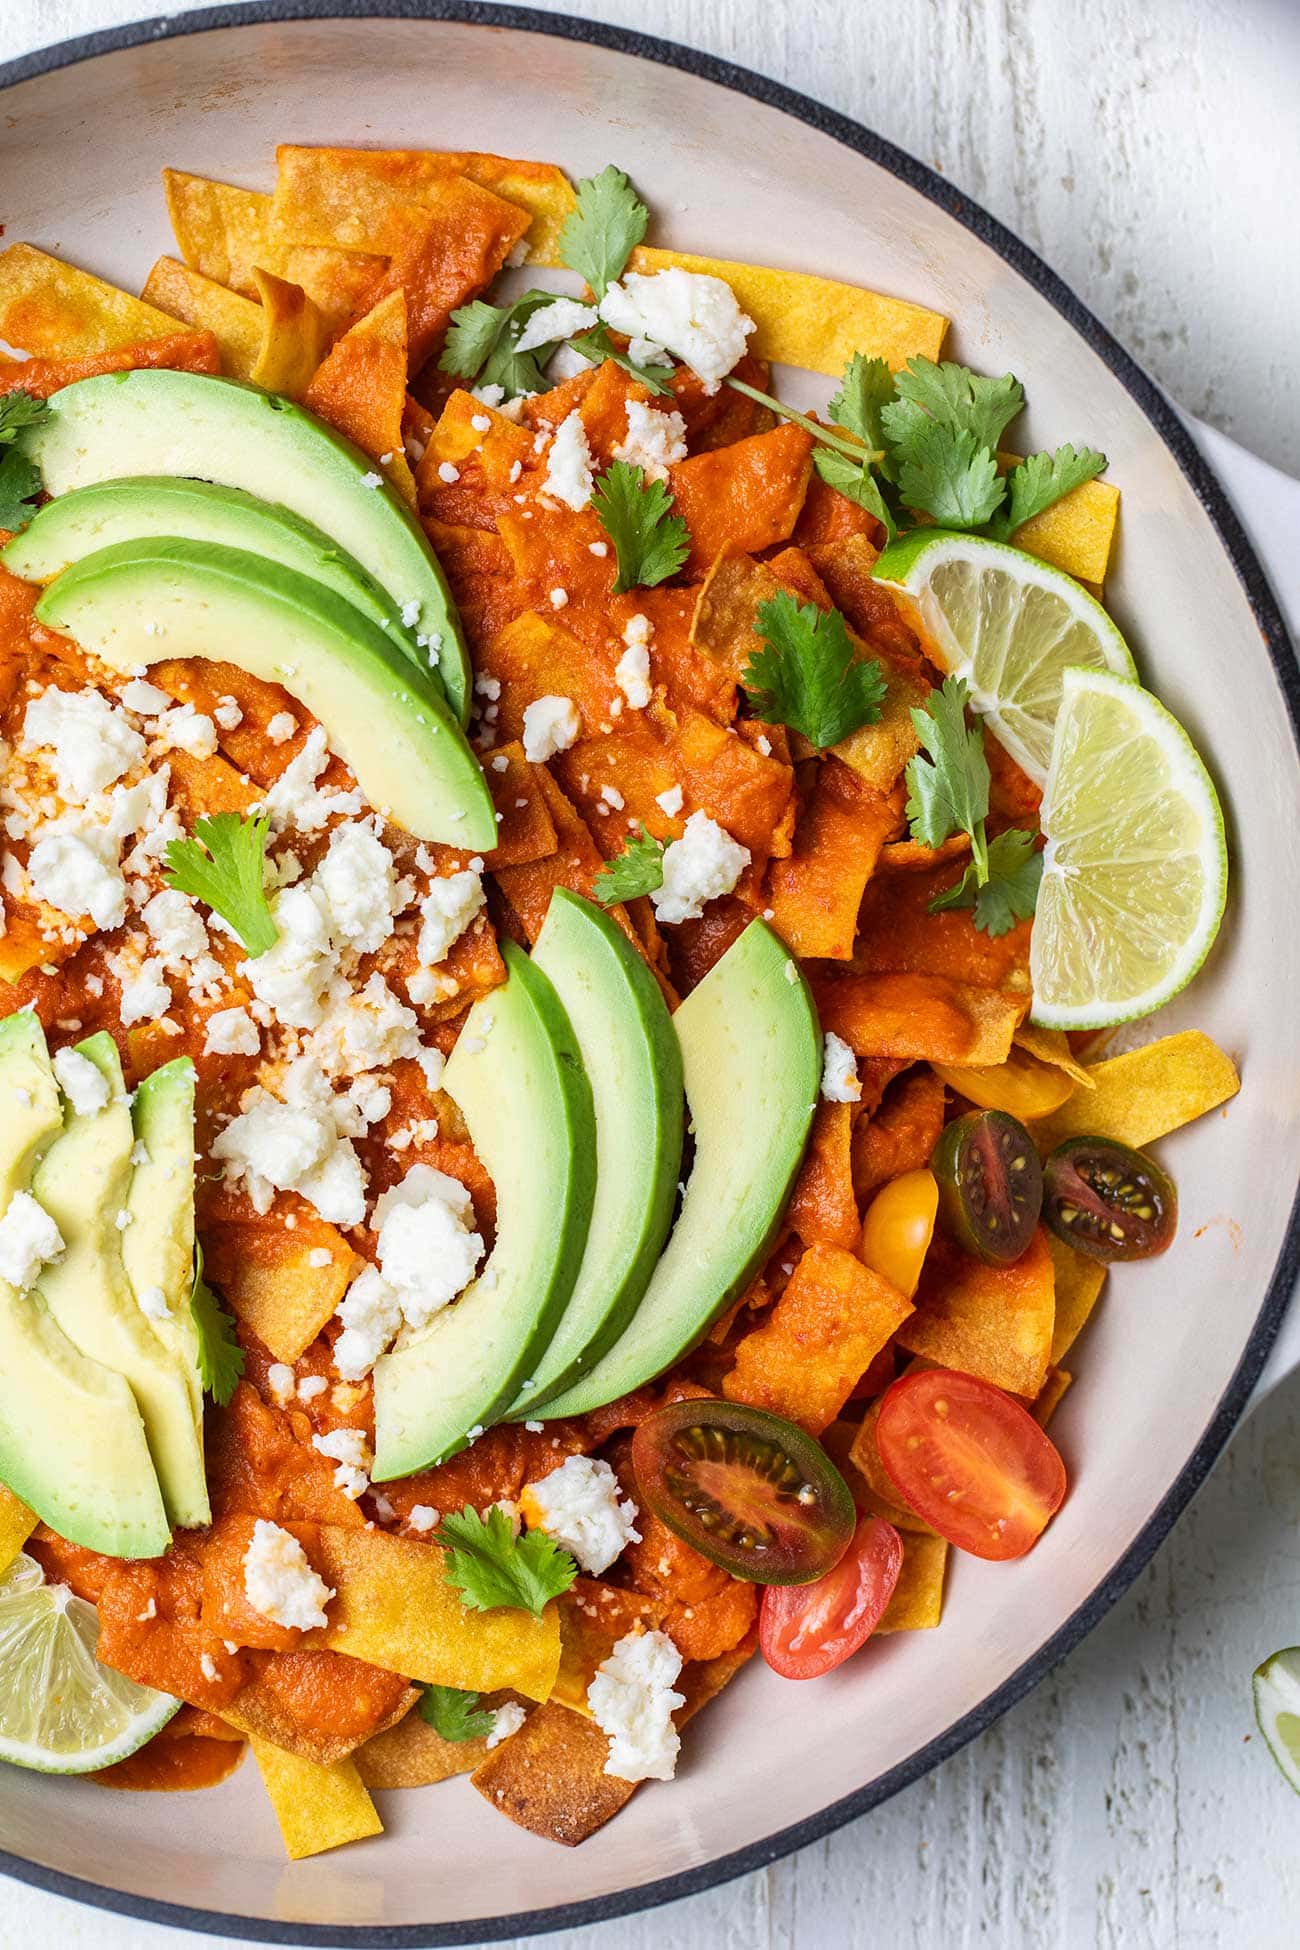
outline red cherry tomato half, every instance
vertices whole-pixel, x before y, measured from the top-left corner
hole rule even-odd
[[[880,1517],[868,1513],[859,1520],[847,1552],[833,1569],[812,1583],[799,1586],[771,1586],[764,1592],[759,1615],[760,1648],[768,1665],[782,1677],[798,1680],[814,1678],[834,1669],[860,1648],[876,1627],[892,1595],[903,1564],[903,1545],[897,1529]]]
[[[1060,1454],[1027,1410],[1006,1393],[984,1380],[957,1371],[934,1369],[903,1376],[883,1396],[875,1435],[881,1462],[904,1502],[953,1545],[984,1559],[1004,1560],[1019,1557],[1030,1549],[1066,1495],[1067,1480]]]

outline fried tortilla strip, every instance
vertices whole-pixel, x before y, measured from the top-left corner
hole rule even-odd
[[[855,1196],[865,1205],[875,1191],[890,1179],[928,1165],[944,1123],[945,1098],[943,1085],[937,1074],[918,1068],[889,1088],[875,1112],[856,1121],[852,1143],[852,1179]]]
[[[299,1860],[357,1840],[383,1833],[383,1825],[355,1766],[347,1759],[326,1767],[288,1753],[269,1742],[255,1737],[249,1742],[278,1822],[289,1859]]]
[[[257,290],[264,319],[263,337],[252,379],[268,391],[297,399],[303,398],[333,334],[325,314],[300,285],[259,266],[253,269],[252,278]]]
[[[357,1749],[353,1758],[360,1779],[367,1788],[382,1790],[421,1787],[472,1771],[485,1759],[489,1751],[485,1737],[455,1742],[446,1740],[420,1714],[417,1703],[398,1722]]]
[[[1042,1427],[1046,1427],[1072,1383],[1073,1375],[1054,1365],[1049,1367],[1045,1381],[1037,1397],[1030,1405],[1032,1414]]]
[[[174,335],[176,321],[162,311],[76,267],[21,242],[0,252],[0,339],[35,358],[56,355],[61,359],[115,351],[142,341]]]
[[[868,1508],[880,1515],[905,1534],[935,1535],[928,1524],[900,1500],[898,1492],[880,1460],[875,1434],[880,1406],[878,1399],[870,1405],[848,1451],[849,1460],[857,1475],[848,1478],[859,1507]]]
[[[1107,1137],[1139,1149],[1230,1100],[1241,1086],[1234,1061],[1202,1032],[1188,1029],[1088,1067],[1093,1091],[1075,1094],[1057,1112],[1035,1124],[1035,1136],[1044,1154],[1069,1137],[1083,1135]]]
[[[523,865],[497,869],[494,877],[531,942],[535,940],[545,920],[552,891],[558,884],[592,900],[596,876],[603,871],[605,862],[584,820],[544,765],[533,768],[557,836],[557,849],[548,857]],[[605,910],[644,957],[646,951],[622,903]]]
[[[365,1264],[336,1230],[303,1214],[299,1226],[289,1233],[280,1222],[234,1222],[212,1228],[207,1244],[209,1280],[222,1294],[240,1322],[267,1346],[277,1361],[292,1364],[316,1338],[335,1311],[349,1284]],[[323,1246],[332,1256],[325,1267],[312,1263],[312,1255]]]
[[[410,1710],[418,1694],[399,1676],[362,1661],[331,1652],[298,1648],[265,1656],[253,1678],[219,1711],[228,1723],[247,1736],[267,1740],[286,1751],[320,1765],[330,1765],[349,1756],[362,1743],[396,1723]]]
[[[838,1415],[862,1374],[914,1309],[907,1297],[842,1248],[818,1244],[806,1250],[767,1321],[737,1343],[734,1369],[723,1380],[723,1394],[729,1399],[770,1410],[819,1435]]]
[[[554,1686],[560,1658],[560,1626],[556,1608],[549,1605],[541,1617],[513,1608],[478,1613],[465,1606],[445,1575],[445,1554],[439,1547],[374,1531],[322,1525],[309,1550],[314,1567],[337,1594],[329,1607],[330,1625],[305,1635],[304,1645],[328,1647],[420,1681],[482,1692],[511,1688],[532,1699],[547,1700]]]
[[[220,351],[222,371],[226,376],[251,382],[261,353],[265,322],[260,305],[171,257],[163,256],[154,263],[140,295],[143,301],[191,327],[212,332]]]
[[[813,974],[812,985],[823,1029],[837,1033],[859,1057],[882,1056],[984,1067],[1005,1062],[1013,1034],[1027,1011],[1030,998],[972,986],[937,974],[865,974],[818,967]]]
[[[767,896],[775,929],[798,957],[847,960],[852,955],[862,897],[885,840],[899,823],[889,799],[830,754],[820,764],[812,796],[797,819],[792,855],[771,865]]]
[[[820,276],[675,251],[641,247],[633,252],[630,268],[643,274],[675,266],[721,279],[730,285],[744,311],[757,325],[749,349],[757,357],[839,377],[854,352],[882,358],[896,371],[912,356],[939,358],[948,323],[945,317],[924,307]]]
[[[1080,485],[1044,511],[1019,527],[1009,538],[1013,545],[1093,586],[1096,594],[1105,580],[1119,514],[1120,490],[1109,482],[1094,479]],[[999,453],[998,462],[1004,471],[1017,463],[1019,456]]]
[[[1040,1062],[1059,1069],[1076,1084],[1090,1090],[1095,1088],[1095,1078],[1092,1071],[1075,1059],[1065,1032],[1045,1029],[1026,1021],[1017,1029],[1013,1042]]]
[[[875,1629],[877,1635],[909,1630],[933,1629],[939,1625],[942,1613],[944,1579],[949,1548],[946,1541],[932,1534],[910,1532],[903,1535],[904,1558],[899,1578],[886,1609]]]
[[[690,457],[669,468],[669,483],[677,514],[684,518],[691,535],[692,548],[681,572],[688,580],[703,577],[722,548],[728,544],[750,553],[788,541],[798,520],[812,467],[812,439],[801,428],[786,422],[768,432]]]
[[[1081,1332],[1099,1298],[1106,1279],[1107,1268],[1104,1264],[1076,1251],[1050,1232],[1047,1240],[1055,1271],[1055,1318],[1050,1359],[1055,1363],[1062,1360]]]
[[[820,1101],[816,1109],[808,1147],[793,1190],[787,1213],[787,1225],[806,1245],[816,1241],[851,1249],[858,1241],[861,1222],[852,1174],[853,1104]]]
[[[932,871],[883,872],[886,862],[882,853],[880,868],[866,888],[852,962],[861,971],[900,972],[948,977],[959,983],[1028,995],[1029,922],[1020,923],[1001,936],[992,937],[977,930],[970,910],[929,911],[929,902],[961,875],[961,863],[953,860]],[[969,1058],[939,1058],[969,1062]]]
[[[413,509],[416,505],[415,481],[403,449],[403,430],[408,362],[407,303],[403,289],[392,290],[335,342],[304,390],[304,404],[346,436],[372,458]]]
[[[527,763],[521,743],[516,741],[494,748],[483,769],[499,816],[497,845],[486,857],[487,867],[494,872],[505,867],[525,865],[550,857],[558,850],[558,835],[543,792],[537,782],[537,769]]]
[[[36,1515],[7,1487],[0,1485],[0,1576],[6,1571],[20,1552],[39,1521]]]
[[[961,1252],[937,1232],[924,1265],[913,1314],[898,1331],[899,1345],[935,1364],[971,1373],[1014,1394],[1036,1399],[1044,1383],[1051,1355],[1054,1323],[1054,1268],[1044,1229],[1039,1227],[1025,1253],[1011,1266],[987,1265]]]
[[[147,369],[163,369],[213,374],[221,373],[221,355],[216,341],[211,332],[184,329],[168,336],[122,347],[115,351],[67,359],[0,360],[0,394],[19,388],[44,399],[75,381],[105,373]]]
[[[596,1672],[621,1638],[638,1629],[653,1629],[661,1624],[666,1607],[661,1600],[633,1591],[623,1590],[593,1578],[582,1577],[558,1600],[561,1625],[561,1662],[551,1701],[591,1718],[586,1692]]]
[[[541,1706],[518,1732],[491,1752],[471,1777],[473,1786],[498,1810],[520,1826],[548,1840],[575,1847],[611,1819],[627,1803],[638,1786],[604,1773],[610,1743],[594,1722],[557,1704]],[[674,1718],[680,1728],[728,1684],[757,1647],[752,1634],[732,1650],[711,1661],[686,1664],[677,1685],[686,1700]]]

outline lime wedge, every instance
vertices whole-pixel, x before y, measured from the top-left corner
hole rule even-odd
[[[1091,667],[1134,677],[1136,668],[1123,638],[1103,608],[1074,579],[1015,548],[978,537],[921,529],[890,545],[878,559],[872,574],[912,599],[941,669],[966,680],[973,709],[986,718],[1000,743],[1039,787],[1046,779],[1063,675],[1068,667]]]
[[[1186,733],[1163,705],[1134,681],[1092,668],[1066,671],[1040,817],[1046,843],[1030,953],[1034,1023],[1053,1029],[1088,1029],[1114,1025],[1152,1012],[1180,991],[1197,971],[1216,935],[1226,899],[1227,865],[1222,814],[1213,785]]]
[[[1252,1680],[1256,1718],[1261,1733],[1280,1770],[1292,1788],[1300,1793],[1300,1647],[1290,1647],[1274,1653],[1255,1670]]]
[[[0,1583],[0,1760],[49,1773],[84,1773],[106,1766],[133,1753],[164,1726],[179,1709],[179,1700],[136,1684],[97,1662],[95,1655],[99,1624],[95,1606],[73,1595],[66,1585],[45,1585],[40,1565],[20,1553]]]

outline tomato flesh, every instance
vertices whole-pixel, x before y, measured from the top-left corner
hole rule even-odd
[[[1037,1226],[1042,1202],[1042,1172],[1035,1142],[1019,1120],[1000,1110],[978,1110],[955,1119],[945,1127],[932,1157],[932,1168],[939,1185],[939,1209],[947,1232],[963,1249],[990,1264],[1010,1265],[1026,1250]]]
[[[985,1380],[953,1370],[931,1369],[900,1377],[883,1396],[875,1431],[880,1461],[903,1501],[953,1545],[984,1559],[1003,1560],[1019,1557],[1031,1548],[1066,1495],[1067,1479],[1061,1455],[1022,1404]]]
[[[1076,1249],[1103,1262],[1135,1260],[1159,1255],[1169,1247],[1177,1227],[1177,1193],[1168,1175],[1145,1154],[1111,1139],[1082,1136],[1065,1141],[1051,1153],[1044,1169],[1043,1218],[1052,1231]]]
[[[633,1436],[632,1465],[642,1499],[671,1530],[733,1576],[763,1585],[807,1584],[832,1568],[848,1548],[857,1519],[850,1489],[824,1450],[803,1430],[779,1416],[739,1403],[705,1397],[670,1403],[646,1418]]]
[[[799,1680],[817,1677],[834,1669],[861,1647],[875,1629],[893,1593],[903,1564],[903,1545],[897,1529],[880,1517],[869,1513],[859,1520],[848,1549],[835,1567],[810,1584],[769,1588],[763,1595],[759,1618],[760,1647],[767,1664],[782,1677]]]

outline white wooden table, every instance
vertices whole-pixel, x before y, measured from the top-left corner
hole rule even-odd
[[[1248,1676],[1263,1654],[1300,1638],[1300,1378],[1257,1409],[1156,1561],[1093,1636],[995,1729],[874,1815],[767,1871],[662,1912],[550,1939],[561,1950],[659,1950],[666,1943],[710,1950],[974,1950],[1290,1950],[1300,1935],[1300,1810],[1253,1735]],[[1291,0],[874,0],[615,0],[572,0],[571,10],[657,32],[772,74],[868,123],[956,180],[1039,249],[1185,406],[1290,472],[1300,475],[1299,253],[1287,208],[1300,175],[1300,8]],[[0,1950],[178,1950],[202,1940],[74,1906],[13,1883],[0,1884]],[[0,58],[145,13],[149,0],[0,0]]]

